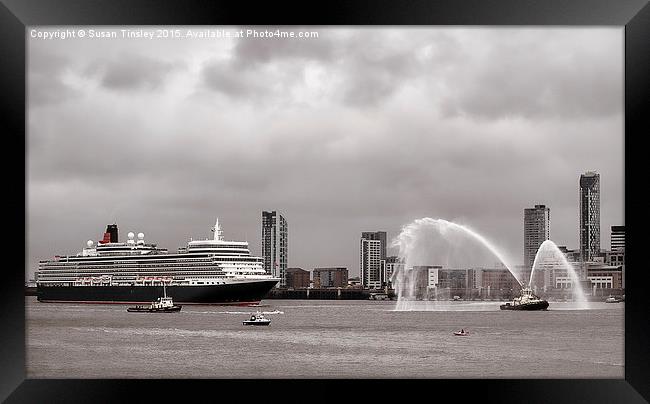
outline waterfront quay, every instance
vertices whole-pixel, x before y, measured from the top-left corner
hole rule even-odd
[[[356,288],[303,288],[299,289],[287,288],[273,288],[264,299],[305,299],[328,300],[334,300],[338,299],[343,300],[382,300],[397,299],[393,289],[383,290],[375,290]]]
[[[302,288],[298,289],[286,288],[273,288],[263,299],[289,299],[332,300],[397,300],[398,296],[393,289],[382,290],[378,289],[344,288]],[[450,288],[437,295],[416,296],[416,300],[432,301],[439,300],[490,301],[499,301],[512,299],[518,291],[497,291],[490,296],[481,294],[476,291],[469,291],[463,288]],[[624,296],[625,291],[621,289],[609,289],[593,294],[586,294],[586,301],[598,302],[603,301],[610,295],[618,297]],[[573,296],[565,290],[554,290],[546,292],[540,291],[539,295],[550,301],[573,301]]]
[[[338,299],[343,300],[396,300],[397,297],[393,289],[383,290],[375,290],[356,288],[303,288],[299,289],[287,288],[273,288],[264,299],[304,299],[327,300],[334,300]],[[31,287],[25,287],[25,296],[37,296],[37,288]]]
[[[351,288],[273,288],[264,299],[290,299],[331,300],[397,300],[398,297],[394,289],[387,289],[381,290],[373,289]],[[454,295],[463,300],[480,301],[497,301],[510,299],[514,295],[512,291],[497,294],[493,296],[482,296],[476,292],[468,291],[462,287],[447,290],[439,296],[422,296],[417,300],[453,300]],[[624,289],[607,289],[585,295],[587,301],[603,301],[610,295],[620,297],[625,295]],[[573,297],[564,290],[555,290],[547,292],[539,292],[540,296],[551,301],[569,301]],[[25,287],[25,296],[37,296],[36,287]]]

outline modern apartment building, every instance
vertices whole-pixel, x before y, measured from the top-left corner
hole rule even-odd
[[[288,226],[285,217],[276,211],[262,211],[262,241],[261,243],[262,255],[266,272],[280,278],[280,282],[278,283],[278,287],[286,287],[286,272],[288,265]]]
[[[369,288],[373,289],[382,287],[382,269],[385,265],[381,264],[386,262],[381,259],[382,249],[382,243],[380,240],[372,239],[367,239],[362,236],[360,243],[360,271],[361,283],[363,288]]]
[[[598,256],[600,252],[600,174],[590,171],[580,176],[579,185],[579,216],[580,229],[579,227],[580,250],[582,261],[592,261],[594,257]]]
[[[387,246],[386,248],[387,233],[384,231],[378,231],[374,232],[362,232],[361,238],[369,240],[376,240],[380,241],[380,260],[386,260],[386,256]]]
[[[535,208],[528,208],[524,209],[524,264],[526,268],[532,268],[536,254],[541,244],[545,241],[550,239],[550,208],[543,205],[535,205]]]

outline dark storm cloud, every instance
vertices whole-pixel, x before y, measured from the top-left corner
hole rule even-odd
[[[298,84],[307,65],[316,63],[334,76],[335,99],[353,107],[374,107],[391,98],[402,88],[410,85],[425,86],[436,100],[438,112],[448,116],[469,116],[480,119],[497,119],[517,117],[564,118],[611,115],[618,112],[622,94],[615,94],[622,84],[622,58],[612,58],[609,49],[620,44],[612,44],[612,39],[600,33],[595,36],[605,41],[599,48],[590,37],[577,35],[574,42],[565,41],[566,33],[527,29],[522,35],[507,29],[496,29],[482,37],[473,33],[454,36],[454,29],[448,32],[417,30],[390,33],[375,29],[360,29],[341,36],[334,30],[323,30],[319,39],[286,41],[241,39],[236,42],[230,59],[208,64],[203,73],[209,88],[236,98],[246,96],[269,97]],[[295,74],[291,75],[281,74],[290,64]]]
[[[399,80],[398,75],[379,63],[359,63],[349,74],[345,81],[342,99],[346,105],[361,107],[366,106],[373,106],[378,104],[383,100],[389,97],[399,86],[403,85],[403,81]]]
[[[30,135],[30,154],[32,169],[38,180],[58,182],[70,178],[82,178],[88,181],[109,184],[124,178],[134,169],[141,171],[151,152],[152,146],[150,140],[141,135],[145,131],[140,118],[133,116],[121,116],[117,120],[114,111],[110,108],[91,110],[85,102],[73,109],[58,109],[48,113],[44,111],[36,111],[30,115],[30,133],[39,132],[38,137]],[[65,158],[52,158],[52,156],[65,156]],[[39,125],[48,128],[44,131]]]
[[[579,72],[540,70],[531,65],[521,64],[515,67],[511,66],[499,68],[492,68],[469,80],[466,87],[461,86],[457,94],[450,95],[444,105],[444,110],[451,114],[497,119],[520,116],[533,118],[538,117],[573,117],[610,115],[619,112],[622,94],[617,95],[614,90],[621,87],[611,82],[603,83],[600,79],[616,72],[600,67]],[[525,79],[517,79],[513,72],[521,69],[527,69],[531,74]]]
[[[261,38],[241,40],[236,43],[233,52],[233,64],[238,68],[253,68],[258,64],[262,64],[269,63],[276,60],[289,59],[296,61],[316,60],[319,61],[331,61],[335,56],[337,47],[330,36],[328,37],[322,33],[317,39],[298,39],[294,40],[264,39]],[[292,32],[296,35],[300,31],[313,31],[320,32],[317,28],[306,27],[301,29],[296,28],[292,29],[283,29],[284,31]]]
[[[342,99],[345,104],[356,107],[375,106],[387,99],[399,88],[408,83],[411,78],[422,74],[422,66],[416,59],[413,50],[413,44],[409,44],[409,38],[405,36],[390,40],[381,35],[381,31],[369,30],[361,30],[347,39],[346,58],[341,67],[344,79],[341,87]],[[411,46],[403,46],[407,44]]]
[[[360,107],[377,105],[389,97],[412,76],[420,74],[422,68],[415,59],[410,48],[403,48],[387,41],[376,30],[364,31],[350,35],[341,35],[331,31],[322,33],[318,39],[285,41],[256,39],[241,39],[235,44],[231,59],[211,62],[204,67],[203,73],[207,86],[211,89],[236,98],[247,97],[265,97],[274,96],[283,91],[289,91],[293,87],[301,84],[305,69],[311,64],[315,64],[333,73],[341,83],[336,84],[335,101],[343,101],[344,105]],[[276,69],[268,69],[272,64]]]
[[[616,38],[594,35],[605,42],[602,47],[597,46],[598,40],[577,36],[577,42],[568,43],[557,33],[551,32],[542,40],[537,36],[527,33],[518,38],[508,38],[509,31],[501,32],[487,34],[494,41],[489,43],[489,47],[473,56],[472,63],[479,66],[461,67],[449,76],[455,84],[454,90],[445,96],[441,108],[447,114],[469,116],[488,119],[497,119],[513,117],[540,118],[556,117],[573,118],[588,116],[594,117],[619,113],[622,100],[622,55],[612,55],[610,50],[614,48],[622,49],[621,45],[612,43]]]
[[[129,53],[121,53],[117,58],[110,60],[100,60],[91,64],[85,72],[90,76],[96,77],[100,80],[101,85],[109,89],[121,91],[140,90],[153,90],[161,87],[164,83],[166,76],[173,70],[179,66],[176,62],[168,62],[141,55]]]
[[[311,40],[307,39],[286,40],[255,38],[241,39],[236,42],[228,59],[209,60],[202,68],[201,74],[203,78],[202,83],[209,89],[237,99],[248,99],[261,100],[268,97],[276,97],[282,93],[290,91],[291,87],[300,82],[302,70],[306,63],[313,61],[329,63],[335,56],[335,45],[331,38],[325,37]],[[297,33],[309,29],[284,29],[284,31]],[[273,65],[279,65],[279,68],[268,68]],[[319,31],[312,28],[311,31]]]
[[[247,98],[252,96],[259,97],[267,95],[270,91],[270,87],[272,83],[263,78],[261,75],[255,72],[241,71],[231,63],[226,62],[212,61],[204,67],[202,73],[204,82],[207,88],[234,98]]]

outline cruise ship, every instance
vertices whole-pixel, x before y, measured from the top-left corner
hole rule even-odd
[[[189,304],[245,305],[258,303],[280,280],[264,270],[262,257],[251,256],[247,241],[225,241],[218,218],[213,229],[214,237],[202,240],[191,240],[174,254],[154,244],[145,242],[143,233],[139,233],[136,241],[134,233],[129,232],[127,242],[119,242],[117,224],[109,224],[102,240],[95,243],[90,239],[81,252],[75,255],[56,256],[51,260],[40,261],[36,274],[37,298],[40,302],[129,303],[149,303],[162,296],[164,287],[175,302]]]

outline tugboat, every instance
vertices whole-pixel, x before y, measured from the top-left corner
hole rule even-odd
[[[250,319],[249,320],[245,320],[243,321],[243,325],[267,326],[270,325],[271,320],[264,317],[263,313],[262,313],[258,311],[257,313],[251,315]]]
[[[522,289],[519,297],[515,297],[512,302],[508,302],[500,306],[500,310],[526,310],[530,311],[535,310],[547,310],[549,303],[545,300],[541,299],[532,293],[532,289],[529,287],[527,287]]]
[[[167,297],[166,292],[166,288],[164,284],[163,286],[164,296],[159,298],[155,301],[151,303],[149,307],[139,305],[134,307],[127,308],[127,312],[177,312],[181,310],[182,306],[180,305],[174,305],[172,297]]]

